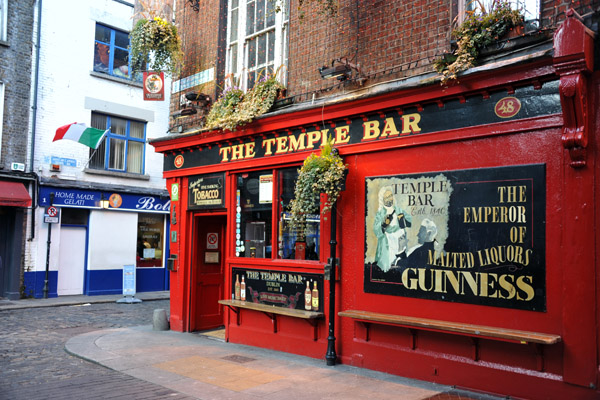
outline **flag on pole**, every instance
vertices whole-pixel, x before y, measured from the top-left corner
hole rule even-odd
[[[53,141],[64,139],[67,139],[75,141],[94,149],[97,149],[105,135],[108,133],[109,129],[104,130],[88,127],[83,123],[73,123],[57,128]]]

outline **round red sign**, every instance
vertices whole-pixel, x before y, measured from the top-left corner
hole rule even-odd
[[[179,155],[175,157],[174,164],[176,168],[178,168],[182,167],[184,163],[184,159],[183,155]]]

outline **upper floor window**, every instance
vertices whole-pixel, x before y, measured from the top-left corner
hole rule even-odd
[[[127,32],[120,31],[101,24],[96,24],[95,37],[94,62],[93,70],[97,72],[105,73],[109,75],[128,79],[134,79],[141,82],[141,75],[138,73],[132,78],[129,63],[129,36]]]
[[[100,129],[105,130],[110,128],[109,132],[97,150],[90,149],[90,158],[89,167],[93,169],[101,169],[139,174],[144,174],[145,143],[146,135],[145,129],[147,125],[143,122],[97,113],[92,113],[91,126]]]
[[[8,0],[0,0],[0,41],[7,41],[7,12]]]
[[[255,82],[268,73],[273,73],[278,70],[280,66],[287,65],[288,13],[289,0],[229,0],[228,31],[228,41],[227,72],[233,76],[242,89],[246,90],[253,87]]]

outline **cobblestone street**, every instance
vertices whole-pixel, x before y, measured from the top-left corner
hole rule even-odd
[[[169,299],[158,301],[146,301],[136,304],[123,304],[109,303],[72,306],[33,308],[0,311],[0,400],[37,399],[116,399],[120,398],[139,399],[190,399],[187,396],[80,359],[67,354],[63,347],[69,338],[84,333],[107,328],[116,328],[152,324],[153,310],[160,308],[169,309]]]

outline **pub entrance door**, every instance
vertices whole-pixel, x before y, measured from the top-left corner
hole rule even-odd
[[[191,331],[197,331],[213,329],[224,325],[222,306],[217,302],[224,297],[224,258],[226,219],[226,215],[216,215],[206,216],[194,216],[193,222],[192,257],[192,312]]]

